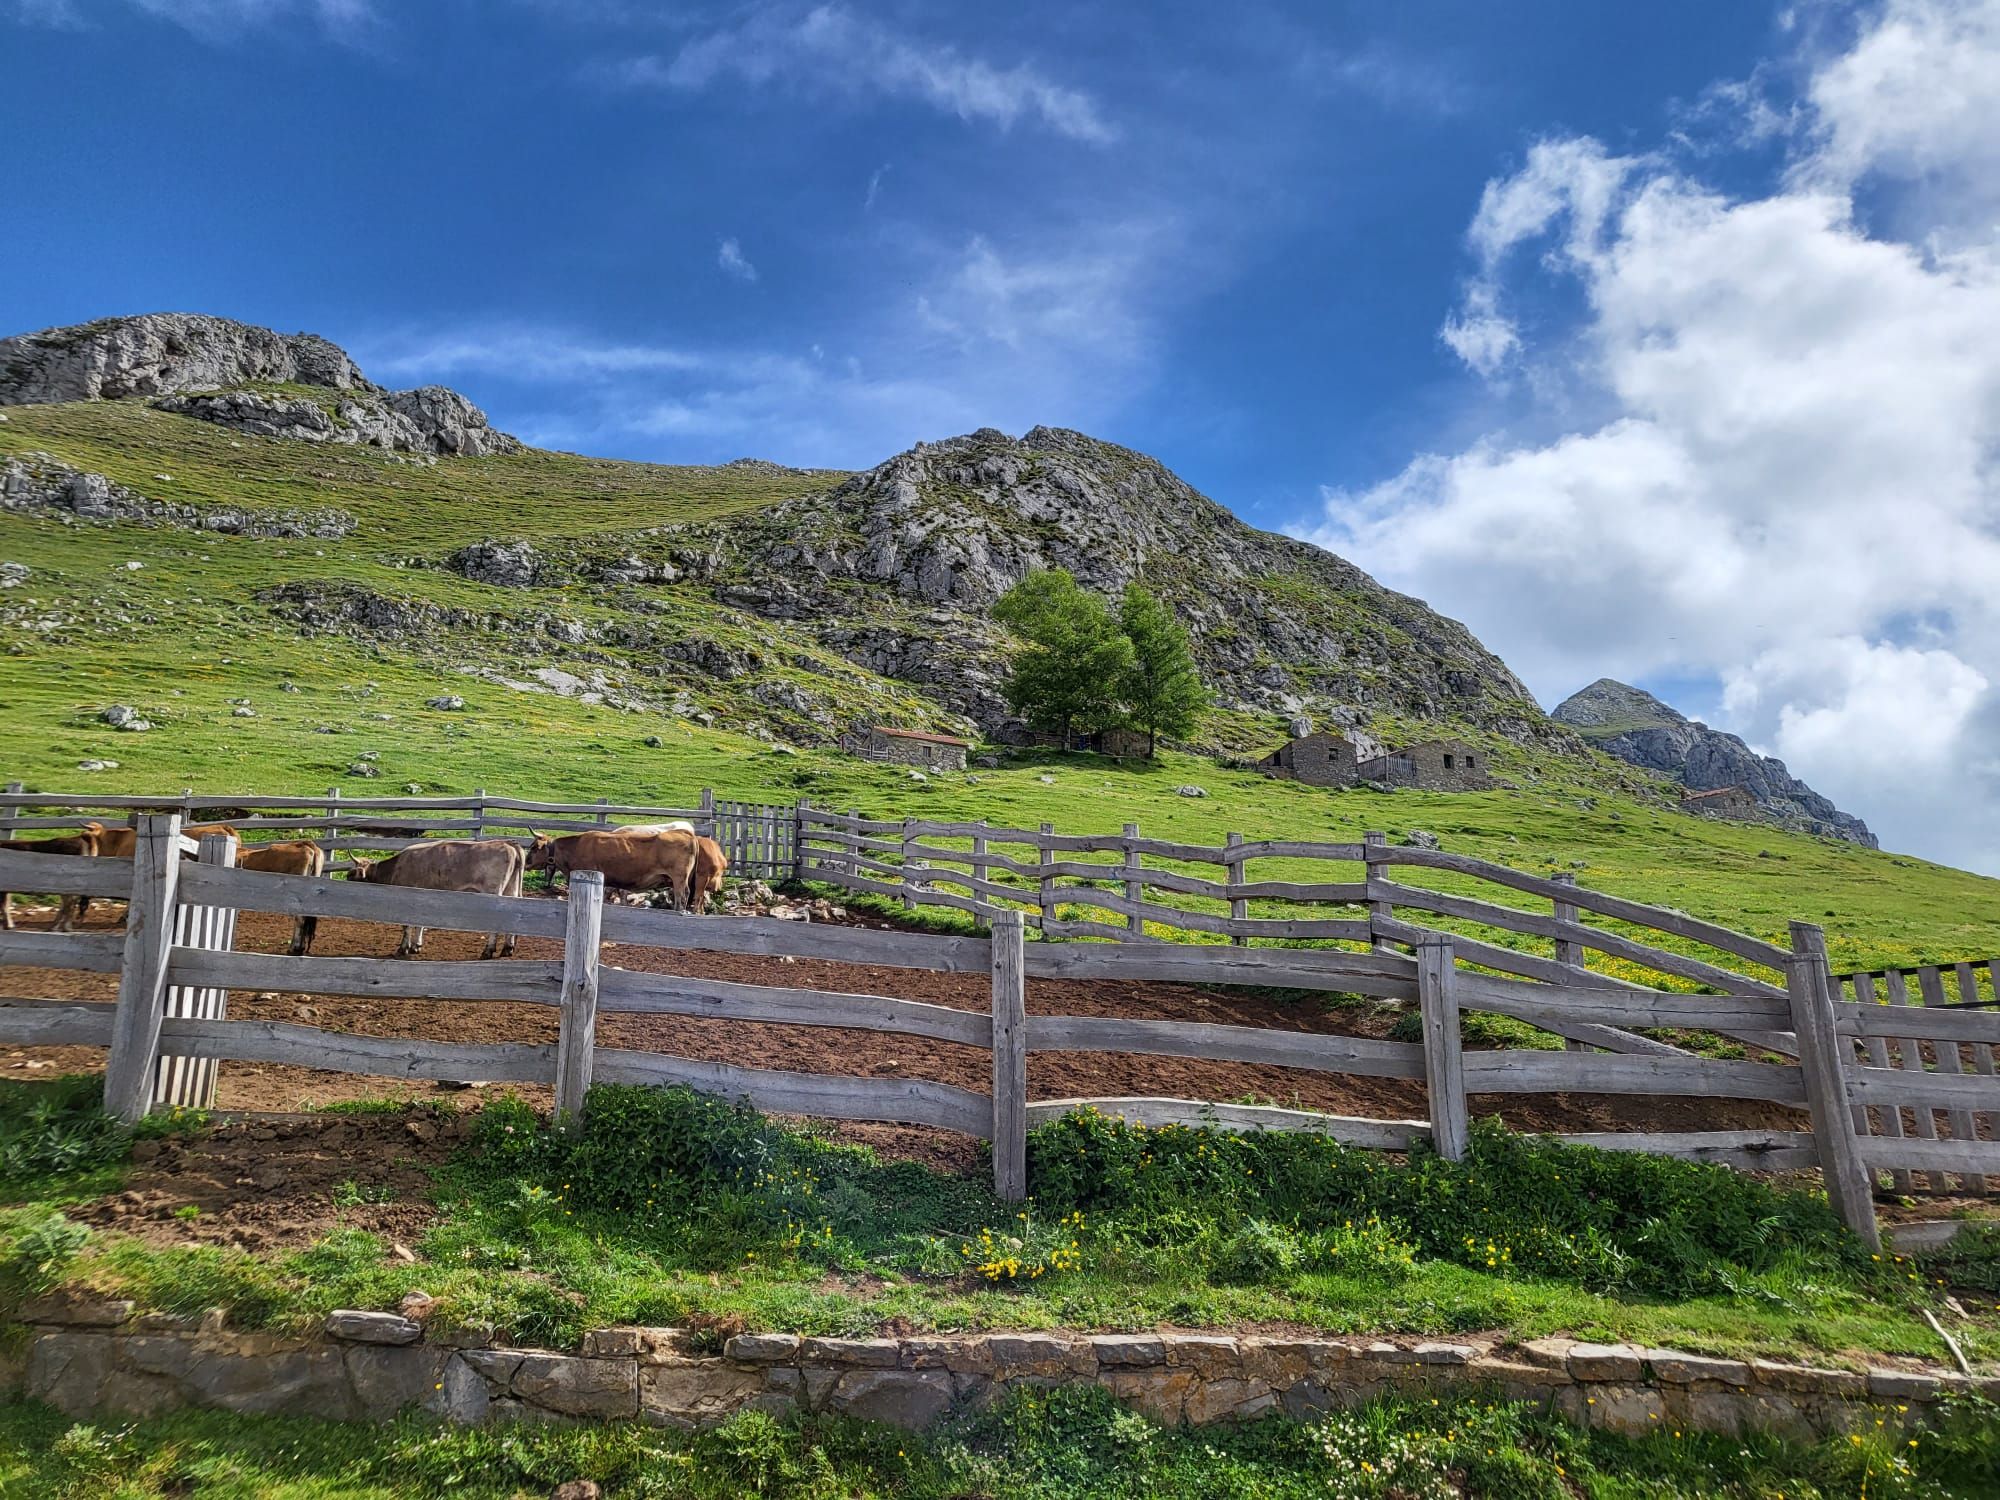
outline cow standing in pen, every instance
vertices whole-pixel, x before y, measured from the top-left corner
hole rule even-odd
[[[686,910],[698,849],[699,837],[687,828],[669,828],[662,831],[647,829],[614,829],[580,833],[541,841],[529,855],[529,868],[546,870],[565,877],[574,870],[596,870],[603,874],[607,887],[636,891],[667,890],[676,910]]]
[[[76,835],[49,838],[0,841],[0,850],[95,858],[99,853],[99,835],[103,830],[101,824],[89,823]],[[81,916],[81,908],[76,903],[87,903],[87,897],[63,896],[53,930],[67,932],[74,918]],[[13,930],[15,926],[12,904],[13,894],[0,892],[0,930]]]
[[[394,854],[373,861],[354,860],[348,879],[381,885],[519,897],[530,858],[541,856],[550,841],[537,836],[533,849],[525,850],[507,839],[422,841]],[[405,924],[396,957],[415,957],[421,950],[425,927]],[[517,943],[514,934],[494,932],[489,937],[481,958],[513,954]]]

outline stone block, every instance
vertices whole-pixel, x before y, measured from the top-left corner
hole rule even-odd
[[[140,1373],[178,1379],[186,1375],[199,1357],[194,1339],[164,1335],[143,1335],[116,1340],[116,1347],[124,1363]]]
[[[800,1354],[801,1362],[853,1368],[895,1368],[900,1362],[900,1349],[895,1339],[861,1339],[805,1338]]]
[[[297,1347],[279,1353],[249,1353],[227,1349],[203,1349],[182,1379],[182,1385],[193,1394],[194,1404],[244,1413],[307,1413],[333,1420],[354,1420],[358,1415],[343,1361],[344,1351],[330,1345]]]
[[[183,1391],[172,1379],[128,1370],[113,1370],[104,1382],[99,1395],[99,1414],[142,1418],[160,1415],[184,1406],[187,1402]]]
[[[714,1361],[643,1367],[637,1369],[639,1414],[653,1424],[689,1428],[715,1426],[759,1397],[776,1396],[788,1405],[798,1400],[800,1389],[772,1389],[766,1378],[777,1371],[744,1369]],[[796,1377],[801,1372],[785,1371]]]
[[[723,1348],[727,1358],[745,1363],[782,1363],[793,1359],[800,1351],[802,1340],[795,1334],[739,1334],[727,1340]]]
[[[1106,1370],[1100,1374],[1099,1381],[1115,1398],[1162,1425],[1177,1426],[1184,1420],[1187,1397],[1199,1382],[1195,1372],[1185,1368],[1156,1367]]]
[[[345,1342],[378,1345],[403,1345],[418,1342],[423,1336],[423,1324],[396,1313],[354,1310],[339,1310],[329,1314],[325,1323],[325,1331],[329,1337]]]
[[[478,1425],[488,1419],[492,1404],[492,1394],[487,1377],[471,1367],[465,1354],[447,1353],[446,1360],[432,1391],[425,1396],[423,1404],[428,1411],[448,1421],[462,1425]]]
[[[1314,1357],[1320,1346],[1300,1341],[1246,1339],[1241,1342],[1241,1366],[1244,1378],[1261,1381],[1279,1390],[1285,1389],[1315,1370]]]
[[[1751,1384],[1750,1367],[1745,1361],[1699,1356],[1664,1350],[1646,1350],[1643,1356],[1657,1381],[1672,1385],[1746,1388]]]
[[[491,1394],[497,1396],[507,1394],[514,1374],[526,1357],[525,1351],[481,1348],[461,1350],[461,1362],[465,1368],[485,1381]]]
[[[1607,1383],[1598,1383],[1585,1390],[1585,1419],[1592,1426],[1627,1435],[1639,1435],[1656,1429],[1660,1421],[1666,1414],[1665,1405],[1660,1392],[1648,1386]]]
[[[1234,1337],[1194,1335],[1169,1335],[1164,1338],[1168,1365],[1194,1370],[1204,1378],[1232,1377],[1240,1370],[1242,1362],[1241,1346]]]
[[[1868,1376],[1857,1372],[1756,1360],[1751,1360],[1748,1365],[1756,1384],[1762,1387],[1809,1395],[1824,1395],[1855,1399],[1865,1398],[1868,1390]]]
[[[428,1342],[450,1349],[476,1349],[492,1347],[497,1341],[498,1331],[494,1324],[486,1322],[471,1323],[428,1328]]]
[[[1004,1379],[1031,1377],[1051,1378],[1067,1374],[1093,1375],[1097,1368],[1097,1359],[1090,1341],[1043,1334],[994,1334],[985,1339],[995,1376]]]
[[[445,1366],[454,1357],[450,1351],[428,1347],[354,1346],[343,1352],[347,1378],[357,1411],[364,1420],[377,1421],[389,1420],[408,1408],[427,1406],[440,1394]]]
[[[111,1300],[81,1292],[61,1289],[25,1301],[16,1315],[18,1321],[32,1324],[98,1328],[116,1327],[131,1319],[134,1304],[127,1300]]]
[[[1165,1342],[1158,1335],[1093,1335],[1089,1343],[1099,1364],[1106,1367],[1139,1367],[1163,1365],[1167,1359]]]
[[[596,1358],[619,1357],[636,1358],[642,1351],[643,1345],[640,1329],[628,1325],[585,1330],[580,1341],[579,1351],[583,1356]]]
[[[1866,1374],[1868,1394],[1877,1398],[1915,1401],[1927,1401],[1935,1399],[1940,1388],[1938,1378],[1928,1374],[1884,1368],[1871,1368]]]
[[[1570,1375],[1581,1381],[1635,1381],[1643,1377],[1643,1363],[1638,1348],[1628,1344],[1576,1343],[1568,1351],[1567,1366]]]
[[[826,1409],[863,1420],[880,1422],[913,1431],[927,1428],[948,1411],[955,1396],[954,1384],[948,1371],[873,1369],[848,1370],[841,1377],[826,1400]]]
[[[1417,1344],[1411,1352],[1421,1364],[1435,1366],[1463,1366],[1468,1364],[1478,1352],[1473,1346],[1442,1342],[1426,1342]]]
[[[1465,1367],[1469,1376],[1479,1384],[1496,1386],[1508,1400],[1541,1401],[1554,1391],[1566,1391],[1574,1388],[1566,1372],[1560,1369],[1489,1355],[1473,1359]]]
[[[1187,1394],[1183,1408],[1185,1420],[1192,1425],[1205,1425],[1213,1422],[1250,1420],[1277,1408],[1281,1399],[1266,1382],[1241,1379],[1222,1378],[1201,1381]]]
[[[1529,1341],[1520,1346],[1520,1356],[1523,1362],[1558,1370],[1568,1370],[1568,1355],[1578,1341],[1563,1337],[1549,1337]]]
[[[606,1359],[550,1354],[525,1354],[509,1382],[509,1393],[525,1403],[568,1416],[620,1418],[636,1416],[639,1408],[637,1365],[631,1359]]]

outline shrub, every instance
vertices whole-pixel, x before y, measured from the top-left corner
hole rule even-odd
[[[1679,1297],[1723,1289],[1725,1267],[1765,1270],[1788,1248],[1804,1248],[1835,1268],[1864,1271],[1867,1256],[1818,1197],[1779,1191],[1727,1169],[1643,1154],[1603,1152],[1510,1133],[1492,1121],[1475,1123],[1466,1159],[1453,1164],[1419,1148],[1406,1165],[1308,1133],[1244,1133],[1176,1126],[1148,1130],[1087,1110],[1035,1130],[1029,1139],[1031,1181],[1042,1209],[1116,1216],[1127,1233],[1144,1242],[1152,1220],[1183,1226],[1191,1213],[1220,1226],[1267,1220],[1307,1235],[1378,1218],[1419,1252],[1489,1270],[1550,1275],[1601,1290],[1624,1288]]]

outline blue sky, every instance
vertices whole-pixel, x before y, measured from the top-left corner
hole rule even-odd
[[[1550,703],[1602,673],[1639,680],[1781,755],[1901,846],[2000,871],[2000,772],[1986,727],[1999,725],[2000,571],[1993,548],[2000,377],[1992,358],[2000,148],[1987,139],[2000,66],[2000,0],[1339,5],[650,4],[615,0],[0,0],[0,100],[14,228],[0,243],[0,328],[11,332],[122,312],[192,309],[329,335],[388,383],[449,382],[531,441],[617,456],[705,463],[743,455],[853,467],[973,426],[1071,425],[1152,453],[1251,522],[1314,537],[1472,625]],[[1912,788],[1911,764],[1971,786],[1970,800]],[[1887,510],[1899,545],[1869,539]]]

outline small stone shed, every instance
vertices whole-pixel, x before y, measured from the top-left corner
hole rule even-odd
[[[1730,786],[1684,793],[1681,805],[1684,812],[1706,816],[1743,821],[1755,820],[1759,815],[1758,804],[1747,788],[1739,784]]]
[[[1439,740],[1403,747],[1360,763],[1359,778],[1392,786],[1437,791],[1474,791],[1490,789],[1492,785],[1484,749],[1454,740]]]
[[[1360,747],[1341,733],[1326,731],[1296,737],[1260,760],[1257,765],[1268,774],[1313,785],[1336,787],[1354,785],[1361,777],[1360,768],[1363,757]]]
[[[961,771],[966,769],[970,742],[964,739],[926,732],[874,726],[865,730],[860,755],[872,761],[905,764],[932,770]]]

